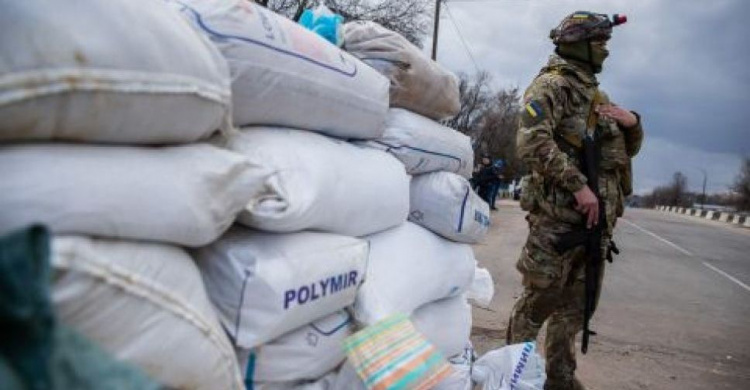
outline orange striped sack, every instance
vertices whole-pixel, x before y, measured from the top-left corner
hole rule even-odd
[[[344,342],[344,349],[356,371],[368,389],[375,390],[429,389],[451,374],[452,369],[440,352],[418,332],[405,314],[397,314],[387,318],[348,337]]]

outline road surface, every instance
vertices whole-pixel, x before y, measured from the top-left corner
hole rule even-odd
[[[578,376],[589,389],[651,389],[668,390],[715,389],[750,389],[750,229],[687,216],[640,209],[628,209],[616,228],[615,240],[622,251],[613,264],[608,264],[599,308],[591,325],[600,335],[593,336],[588,355],[579,356]],[[473,247],[481,266],[489,269],[495,281],[495,296],[489,310],[475,308],[472,339],[479,353],[502,345],[508,316],[516,297],[521,291],[520,276],[513,266],[528,234],[523,212],[515,203],[504,201],[492,215],[493,223],[486,241]]]

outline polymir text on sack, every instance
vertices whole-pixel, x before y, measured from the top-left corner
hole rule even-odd
[[[299,288],[291,289],[287,290],[284,295],[284,309],[287,310],[295,301],[299,306],[316,300],[330,293],[332,294],[353,286],[357,286],[357,271],[350,271],[348,274],[346,273],[324,279],[312,284],[300,286]]]

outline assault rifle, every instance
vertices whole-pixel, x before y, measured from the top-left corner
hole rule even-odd
[[[605,207],[599,191],[598,174],[598,167],[601,157],[601,151],[600,146],[590,134],[584,138],[583,147],[583,162],[584,174],[587,178],[589,187],[598,199],[599,215],[597,223],[589,229],[584,226],[580,229],[559,235],[554,248],[561,254],[573,248],[584,245],[586,253],[585,272],[585,288],[584,321],[581,351],[584,355],[588,348],[589,336],[597,334],[589,329],[589,322],[595,310],[598,286],[602,268],[602,242],[607,224]],[[606,252],[607,261],[612,261],[612,253],[619,254],[619,250],[611,241]]]

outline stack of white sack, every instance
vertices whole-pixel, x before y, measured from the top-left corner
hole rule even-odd
[[[398,33],[389,30],[372,21],[346,23],[344,27],[344,47],[349,52],[389,78],[390,82],[390,106],[404,108],[436,120],[440,120],[456,115],[460,109],[460,97],[457,77],[426,56],[424,52]]]
[[[288,19],[246,0],[176,0],[170,1],[204,34],[215,43],[229,63],[232,77],[233,122],[239,126],[278,126],[310,130],[341,138],[369,139],[381,137],[383,130],[383,123],[388,104],[389,84],[387,79],[365,64],[314,33]]]
[[[382,139],[361,142],[360,144],[391,153],[403,163],[409,173],[415,175],[411,184],[411,192],[409,220],[422,226],[450,240],[467,243],[477,243],[484,237],[490,224],[489,205],[474,192],[467,178],[471,176],[471,171],[474,157],[469,137],[422,116],[402,109],[390,109],[386,122],[387,126]]]
[[[167,387],[191,389],[242,389],[242,378],[230,343],[208,301],[197,267],[180,246],[201,246],[213,241],[227,228],[263,184],[263,171],[238,154],[201,142],[231,124],[229,67],[218,51],[166,4],[147,0],[78,1],[70,4],[31,0],[22,2],[4,1],[0,20],[0,143],[0,205],[0,234],[34,223],[45,223],[55,234],[53,264],[55,271],[52,294],[59,320],[97,342],[113,355],[134,364]]]
[[[406,222],[409,210],[410,177],[401,163],[388,152],[351,144],[345,140],[379,139],[383,134],[389,102],[389,79],[310,31],[253,3],[241,0],[169,1],[198,31],[213,41],[229,63],[232,81],[233,119],[240,129],[214,141],[215,145],[234,151],[271,173],[262,181],[262,190],[249,201],[237,220],[238,224],[219,240],[194,252],[210,297],[237,350],[248,384],[254,387],[319,379],[343,362],[342,339],[357,329],[344,309],[352,305],[365,276],[368,259],[368,241],[356,238],[395,227]]]
[[[473,243],[480,241],[485,234],[489,225],[489,206],[472,191],[470,183],[466,179],[472,176],[474,154],[469,137],[436,122],[457,114],[460,108],[457,78],[430,59],[403,37],[373,22],[353,22],[345,25],[344,32],[346,49],[388,77],[391,82],[391,101],[384,134],[380,138],[362,142],[364,145],[391,153],[403,163],[408,173],[416,176],[412,183],[410,215],[409,220],[422,226],[448,239],[460,242]],[[433,172],[444,172],[424,179],[418,176]],[[454,173],[455,177],[444,173]]]
[[[415,308],[469,289],[460,299],[470,314],[469,298],[477,305],[487,308],[494,293],[494,286],[488,271],[477,267],[468,245],[480,242],[486,234],[490,224],[489,206],[472,189],[467,179],[471,177],[474,155],[469,137],[436,122],[459,113],[459,92],[455,77],[427,58],[401,36],[373,23],[350,23],[345,26],[345,48],[356,56],[377,69],[391,80],[391,102],[384,134],[379,139],[362,141],[362,145],[389,152],[400,160],[411,175],[409,221],[440,236],[435,236],[411,224],[371,236],[371,258],[366,281],[354,306],[355,317],[366,324],[374,322],[393,312],[411,313]],[[470,389],[472,385],[470,376],[472,355],[468,332],[462,337],[457,338],[453,348],[440,348],[455,368],[453,375],[440,384],[440,388]],[[419,241],[428,233],[435,248],[442,246],[441,250],[431,252],[429,243]],[[454,292],[446,293],[445,289],[451,286]],[[346,377],[347,369],[342,369],[342,376]]]

